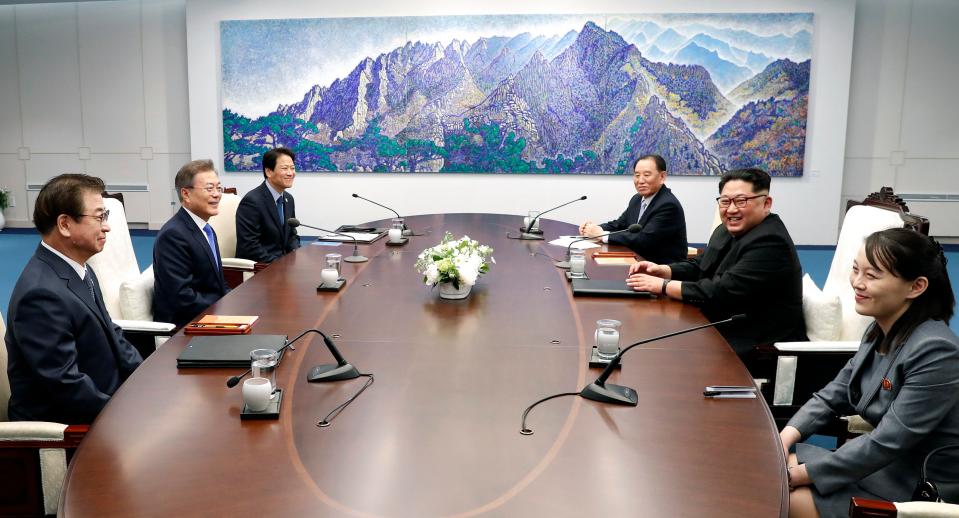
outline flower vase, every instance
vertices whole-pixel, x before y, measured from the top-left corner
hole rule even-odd
[[[2,231],[5,227],[5,218],[2,210],[0,210],[0,231]]]
[[[444,282],[439,284],[439,295],[441,299],[456,300],[465,299],[470,293],[472,286],[466,285],[465,283],[461,283],[459,289],[455,288],[452,282]]]

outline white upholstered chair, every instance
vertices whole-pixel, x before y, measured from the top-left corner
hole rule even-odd
[[[172,323],[154,322],[152,313],[153,281],[152,265],[144,271],[140,272],[134,251],[123,204],[119,200],[104,197],[105,208],[110,211],[109,223],[110,227],[103,250],[89,259],[88,263],[95,272],[100,285],[104,303],[113,321],[123,329],[127,338],[137,346],[141,353],[147,352],[140,345],[142,335],[148,335],[157,347],[171,334],[175,327]]]
[[[850,204],[843,221],[831,266],[821,291],[807,275],[803,281],[803,308],[809,342],[782,342],[774,344],[776,359],[773,390],[770,401],[777,421],[785,421],[809,396],[833,378],[849,358],[857,351],[863,334],[872,319],[856,313],[853,292],[849,280],[853,260],[868,235],[881,230],[905,226],[928,232],[928,221],[918,216],[907,213],[904,204],[886,203],[874,203],[869,199],[880,194],[876,192],[862,204]],[[887,198],[895,198],[890,189],[885,188],[880,192]],[[801,363],[809,364],[810,368],[802,369]]]
[[[75,449],[89,428],[85,425],[70,426],[66,424],[47,422],[9,422],[7,414],[10,390],[7,368],[8,361],[3,318],[0,314],[0,472],[4,481],[0,486],[0,516],[27,516],[57,513],[59,498],[67,466],[66,449]]]
[[[255,272],[261,270],[265,265],[249,260],[236,257],[237,234],[236,229],[236,212],[241,198],[235,193],[224,193],[221,197],[219,205],[219,213],[209,219],[209,223],[215,231],[221,256],[225,279],[231,288],[235,287],[252,276]]]

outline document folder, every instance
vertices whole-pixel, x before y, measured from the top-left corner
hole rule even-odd
[[[250,335],[210,336],[195,336],[177,358],[177,368],[198,368],[249,367],[251,363],[250,352],[256,349],[266,349],[279,350],[285,345],[287,337],[283,335]],[[280,361],[283,355],[284,351],[280,353]]]
[[[253,324],[258,320],[258,316],[239,316],[217,315],[207,315],[196,321],[190,323],[183,327],[184,334],[191,335],[232,335],[249,334],[252,330]]]
[[[583,279],[575,278],[572,281],[573,296],[625,297],[642,298],[648,298],[652,295],[648,292],[638,292],[633,290],[626,285],[624,280]]]

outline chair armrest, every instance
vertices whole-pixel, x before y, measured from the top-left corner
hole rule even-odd
[[[889,502],[853,497],[850,504],[849,515],[850,518],[874,518],[895,517],[897,512],[895,505]]]
[[[222,263],[224,278],[228,287],[232,289],[237,287],[254,274],[266,268],[271,263],[262,263],[240,258],[222,258]]]
[[[124,333],[133,332],[150,334],[160,336],[173,336],[176,326],[171,323],[135,320],[112,320],[116,325],[120,326]]]
[[[954,518],[959,517],[959,505],[947,503],[937,502],[909,501],[911,502],[899,502],[893,503],[897,510],[897,516],[901,518]]]
[[[806,352],[813,353],[854,353],[859,350],[860,341],[819,341],[815,342],[807,341],[805,342],[778,342],[772,345],[778,352],[802,353]]]
[[[254,271],[257,263],[254,261],[245,259],[237,258],[231,258],[225,257],[221,259],[223,268],[232,268],[251,271]]]
[[[870,432],[875,429],[871,424],[866,421],[859,415],[853,415],[849,416],[843,416],[839,418],[846,422],[846,429],[849,434],[859,435]]]
[[[67,425],[59,423],[32,421],[14,421],[10,422],[0,422],[0,448],[76,448],[89,429],[89,425]]]

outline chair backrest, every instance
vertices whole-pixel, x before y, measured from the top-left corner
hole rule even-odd
[[[5,343],[5,327],[2,313],[0,316],[0,422],[4,422],[8,420],[8,404],[11,393],[7,371],[8,360],[7,353],[7,349]]]
[[[221,257],[226,258],[232,258],[236,256],[236,212],[241,198],[236,194],[230,194],[224,193],[221,197],[219,205],[219,213],[209,219],[208,223],[212,226],[216,234]]]
[[[125,281],[137,277],[140,273],[132,242],[123,204],[114,198],[103,198],[106,209],[110,211],[109,223],[110,227],[103,250],[89,259],[88,263],[96,274],[103,296],[104,303],[112,319],[122,319],[119,298],[120,285]]]
[[[877,231],[903,226],[903,221],[898,212],[872,206],[859,205],[850,207],[846,214],[842,224],[834,256],[822,292],[839,296],[842,308],[842,331],[839,339],[845,341],[858,341],[873,318],[857,314],[855,310],[854,294],[849,279],[853,261],[867,236]]]
[[[722,224],[722,221],[720,213],[718,204],[716,204],[716,208],[714,214],[713,220],[706,237],[707,241],[711,237],[712,233],[716,230],[716,228]]]

